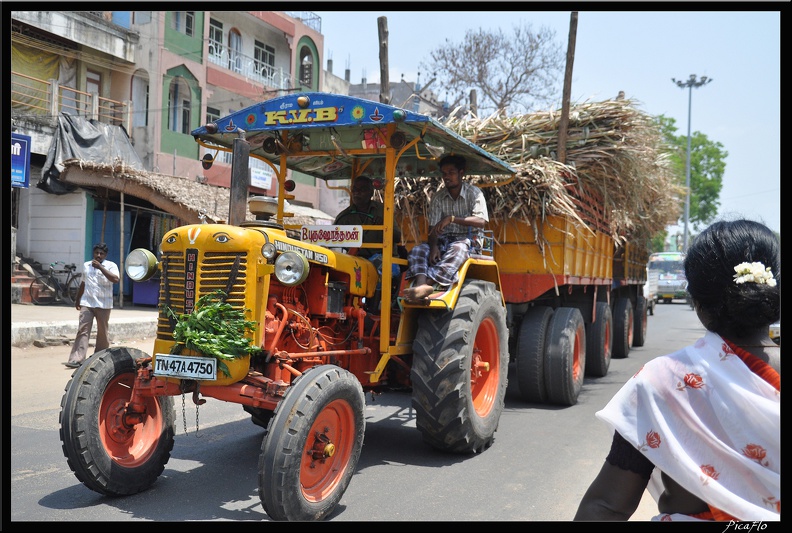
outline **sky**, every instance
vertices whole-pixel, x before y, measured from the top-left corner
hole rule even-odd
[[[717,219],[743,217],[762,222],[780,234],[780,48],[780,11],[789,5],[765,4],[765,11],[750,4],[719,2],[712,7],[739,10],[709,11],[673,11],[674,2],[665,11],[578,11],[571,90],[571,103],[611,99],[621,91],[642,111],[652,116],[664,115],[676,119],[677,135],[687,135],[690,89],[678,87],[671,79],[687,80],[691,74],[710,77],[713,81],[692,91],[690,130],[705,134],[711,142],[719,142],[728,153]],[[535,32],[544,27],[550,28],[566,52],[572,11],[468,11],[465,2],[454,3],[454,11],[407,11],[412,6],[437,7],[438,3],[391,5],[405,11],[313,11],[321,17],[325,61],[333,59],[333,73],[341,78],[348,67],[352,83],[360,83],[364,75],[370,83],[379,83],[380,74],[377,17],[387,17],[389,81],[429,81],[426,71],[418,79],[419,65],[430,60],[429,53],[446,40],[461,43],[467,30],[497,30],[510,34],[515,23],[527,21]],[[681,224],[668,228],[671,235],[684,232]],[[557,107],[561,108],[561,80]],[[697,233],[690,224],[689,235]]]

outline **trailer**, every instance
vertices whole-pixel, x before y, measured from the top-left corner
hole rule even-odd
[[[521,397],[528,402],[570,406],[576,404],[585,376],[602,377],[607,374],[611,358],[626,358],[632,347],[644,345],[647,329],[647,304],[643,295],[647,250],[634,243],[616,244],[610,235],[590,228],[569,217],[549,216],[542,220],[511,220],[490,222],[488,232],[492,242],[491,253],[499,269],[501,290],[506,304],[509,339],[510,364],[514,369]],[[424,217],[402,220],[402,234],[414,239],[406,244],[409,249],[426,236],[428,223]]]
[[[672,177],[663,154],[656,125],[624,99],[572,107],[569,127],[570,164],[555,160],[558,143],[558,112],[544,112],[512,117],[500,114],[481,119],[471,116],[447,119],[446,125],[515,167],[516,175],[504,180],[483,180],[467,171],[468,179],[483,190],[489,208],[492,254],[499,268],[501,290],[507,307],[510,359],[522,398],[528,402],[575,405],[586,375],[594,378],[606,376],[612,358],[627,358],[632,348],[645,345],[650,304],[644,295],[650,236],[663,227],[673,210],[675,189],[668,185]],[[404,216],[400,222],[409,247],[426,238],[426,204],[418,205],[437,186],[405,178],[397,187],[403,189],[399,206]]]

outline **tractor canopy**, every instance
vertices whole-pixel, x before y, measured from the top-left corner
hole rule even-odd
[[[344,180],[363,174],[378,176],[394,175],[400,177],[439,176],[438,162],[445,155],[453,154],[465,157],[467,162],[466,174],[480,176],[516,174],[514,169],[493,155],[447,128],[431,117],[401,108],[356,97],[317,92],[308,92],[281,96],[253,105],[191,131],[197,142],[208,149],[231,151],[235,139],[243,138],[249,143],[251,156],[268,162],[276,167],[285,161],[288,168],[323,180]]]

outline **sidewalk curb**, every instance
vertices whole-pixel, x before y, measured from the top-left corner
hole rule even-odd
[[[21,347],[31,345],[36,340],[57,336],[75,337],[78,324],[76,320],[71,321],[43,322],[29,322],[18,324],[11,324],[11,346]],[[147,319],[123,318],[111,319],[108,334],[110,342],[119,342],[131,339],[139,340],[145,338],[152,338],[156,336],[157,326],[157,317]]]

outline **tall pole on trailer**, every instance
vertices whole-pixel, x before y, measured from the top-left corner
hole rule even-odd
[[[380,103],[390,104],[390,95],[388,49],[388,34],[387,17],[382,16],[377,19],[378,24],[379,46],[380,70],[380,93],[379,97]]]

